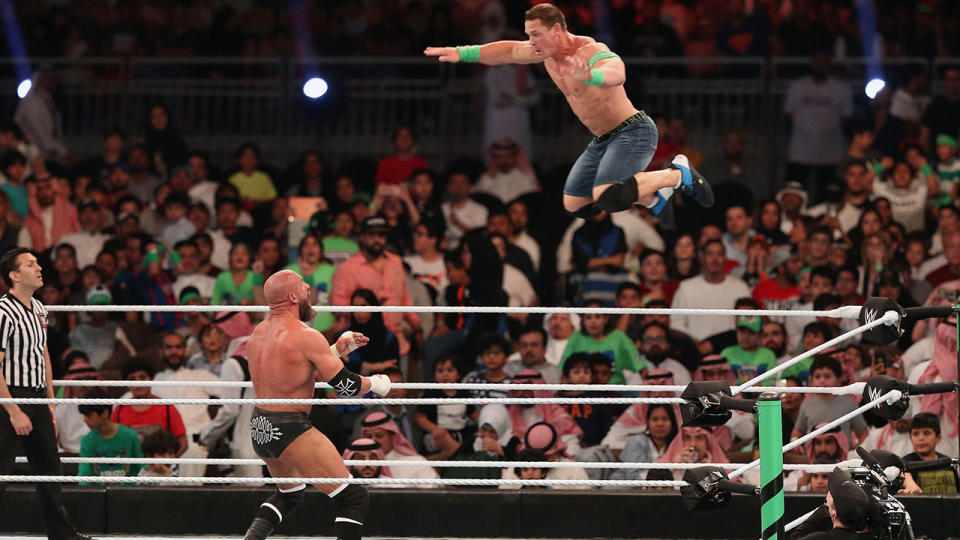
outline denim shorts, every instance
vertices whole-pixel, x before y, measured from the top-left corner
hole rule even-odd
[[[633,175],[646,169],[655,153],[658,143],[658,132],[654,121],[648,116],[644,115],[639,121],[630,124],[618,133],[600,142],[594,137],[572,167],[564,184],[564,194],[568,195],[593,199],[592,191],[595,186],[609,184],[620,184]]]

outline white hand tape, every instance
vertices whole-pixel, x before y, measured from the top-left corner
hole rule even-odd
[[[345,338],[348,340],[347,345],[347,352],[348,354],[359,348],[354,338],[353,332],[348,330],[341,335],[341,339]]]
[[[380,396],[384,396],[390,391],[391,381],[388,375],[381,374],[377,374],[370,377],[371,384],[370,385],[370,390]]]

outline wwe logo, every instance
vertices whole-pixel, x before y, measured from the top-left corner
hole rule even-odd
[[[347,397],[353,396],[356,393],[355,382],[349,379],[345,378],[337,383],[334,388],[339,395]]]
[[[883,394],[882,388],[877,387],[873,387],[868,386],[867,391],[870,402],[875,401],[880,398]]]
[[[874,322],[877,318],[878,310],[874,309],[865,309],[864,314],[864,324],[868,324]]]

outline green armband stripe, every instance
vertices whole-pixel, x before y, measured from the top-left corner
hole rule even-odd
[[[475,63],[479,61],[480,53],[480,45],[471,45],[469,46],[458,46],[457,49],[460,56],[460,61],[467,63]]]
[[[925,175],[929,175],[933,173],[933,171],[929,164],[925,164],[918,168],[920,172]]]
[[[592,68],[595,63],[600,60],[607,58],[616,57],[620,58],[616,53],[609,51],[603,51],[595,53],[591,56],[588,62],[590,68]]]
[[[592,78],[583,82],[588,85],[598,86],[602,85],[604,81],[604,77],[603,72],[599,69],[595,68],[591,70]]]

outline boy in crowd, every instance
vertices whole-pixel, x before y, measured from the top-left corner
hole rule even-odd
[[[791,434],[791,439],[796,439],[809,432],[816,426],[833,420],[856,409],[858,404],[848,396],[837,396],[830,394],[816,394],[805,399],[802,404],[793,430]],[[813,362],[810,370],[813,387],[838,387],[842,372],[842,367],[839,361],[831,356],[818,356]],[[858,446],[868,435],[866,422],[860,414],[840,426],[846,439],[853,442],[851,448]]]
[[[176,437],[168,431],[164,430],[157,430],[145,436],[141,445],[144,456],[148,458],[170,459],[176,457],[179,450],[179,443]],[[175,467],[168,463],[154,463],[146,466],[140,470],[139,476],[144,477],[167,477],[176,476]]]
[[[455,451],[463,441],[468,441],[472,436],[475,428],[470,419],[475,416],[476,406],[459,403],[437,405],[418,405],[414,416],[416,424],[424,431],[423,446],[428,454],[442,453],[445,448]],[[441,384],[457,383],[459,379],[458,358],[449,354],[438,357],[434,364],[434,381]],[[452,399],[471,398],[472,394],[468,390],[436,389],[428,389],[423,392],[423,398],[448,398]]]
[[[564,359],[569,358],[573,353],[584,352],[588,353],[599,352],[612,358],[614,364],[610,384],[623,384],[626,380],[624,372],[638,373],[646,369],[646,362],[641,358],[632,340],[623,332],[609,325],[609,316],[605,314],[582,314],[582,330],[571,335],[564,354]],[[588,307],[604,307],[603,301],[591,300],[584,303]],[[562,371],[564,362],[562,360],[559,366]]]
[[[79,405],[79,410],[91,431],[84,436],[81,441],[80,457],[121,457],[126,458],[143,457],[139,438],[136,431],[111,420],[112,407],[108,405],[86,405]],[[81,463],[78,472],[78,476],[137,476],[141,466],[132,464],[103,464]],[[103,390],[94,389],[84,397],[94,399],[110,398]],[[93,483],[83,482],[82,485],[90,485]]]
[[[738,316],[736,329],[737,345],[728,347],[722,350],[720,354],[725,358],[733,370],[739,385],[777,366],[777,358],[770,349],[760,346],[763,327],[762,319],[758,316]]]
[[[591,353],[589,357],[592,373],[591,384],[610,384],[613,376],[613,360],[607,355],[600,353]]]
[[[504,370],[508,355],[512,353],[512,348],[510,342],[500,334],[488,334],[481,339],[478,346],[482,366],[464,376],[462,383],[504,383],[509,382],[509,377]],[[500,398],[507,397],[507,392],[503,390],[471,390],[472,397],[479,398],[493,397]]]
[[[802,343],[803,347],[801,352],[812,349],[824,343],[833,337],[830,326],[820,321],[814,321],[807,324],[804,328],[802,336]],[[813,362],[813,358],[806,358],[783,371],[781,375],[784,377],[795,377],[804,383],[808,383],[811,375],[811,367]]]
[[[131,398],[143,400],[143,405],[119,405],[112,411],[111,420],[134,430],[142,439],[151,433],[161,429],[169,431],[175,435],[180,446],[176,456],[182,455],[187,449],[186,430],[181,417],[175,406],[167,404],[150,404],[151,400],[158,398],[149,386],[130,386]],[[124,380],[141,382],[153,380],[154,373],[152,367],[143,358],[135,357],[128,360],[122,371]]]
[[[537,467],[514,467],[514,474],[519,478],[525,480],[546,480],[549,469]],[[541,462],[547,461],[547,457],[542,450],[528,448],[521,451],[517,454],[517,461]],[[550,486],[538,485],[523,485],[520,489],[549,489]]]
[[[960,182],[960,161],[957,157],[958,142],[955,138],[946,134],[941,134],[936,137],[936,143],[935,147],[937,158],[935,173],[940,196],[950,199],[955,198],[956,187],[959,180]]]
[[[590,355],[583,353],[577,353],[570,356],[564,363],[561,382],[564,384],[591,384],[593,375],[593,370]],[[558,396],[565,397],[574,397],[585,394],[585,391],[565,390],[558,392]]]
[[[803,299],[804,303],[795,306],[793,310],[813,310],[813,302],[819,295],[833,292],[836,283],[837,275],[835,270],[828,266],[818,266],[809,270],[809,284],[805,287],[801,286],[804,295]],[[803,352],[802,339],[807,324],[815,321],[814,317],[788,317],[786,323],[786,327],[790,342],[797,349],[793,352]],[[822,235],[822,231],[814,231],[811,235],[811,245],[817,244],[815,236]],[[829,245],[830,236],[828,232],[825,237],[820,238],[822,244]],[[798,282],[802,283],[805,271],[804,269],[798,275]]]
[[[561,406],[576,422],[583,432],[583,439],[584,447],[596,446],[606,435],[615,419],[611,405],[597,404],[562,404]],[[591,356],[600,356],[603,360],[610,361],[607,357],[598,353],[588,355],[584,353],[577,353],[568,358],[564,364],[562,382],[566,384],[591,384],[592,372]],[[558,397],[571,397],[584,396],[589,392],[571,390],[558,392]]]
[[[933,413],[919,413],[912,418],[910,429],[910,438],[914,452],[902,456],[910,469],[912,464],[921,464],[916,462],[929,461],[949,457],[934,450],[942,437],[939,419]],[[960,478],[956,468],[944,463],[941,467],[911,472],[924,494],[955,494],[960,492]]]

